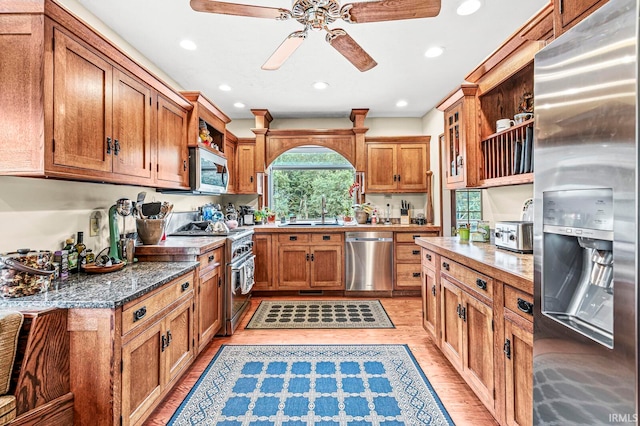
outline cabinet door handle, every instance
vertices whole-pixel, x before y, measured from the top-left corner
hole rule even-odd
[[[393,177],[393,181],[396,182],[397,182],[397,175],[394,174]]]
[[[323,235],[322,237],[323,241],[329,241],[331,238],[331,236],[327,235]]]
[[[533,314],[533,303],[527,301],[521,298],[518,298],[517,301],[518,309],[523,312],[529,314]]]
[[[183,292],[187,290],[189,288],[190,284],[188,281],[186,282],[182,284],[181,283],[181,288]]]
[[[187,164],[186,160],[183,160],[183,171],[187,171]]]
[[[421,275],[421,273],[419,272],[415,272],[411,275],[415,278],[419,278]]]
[[[221,287],[222,283],[221,277],[219,277],[218,280],[218,287]]]
[[[172,340],[172,335],[170,330],[167,330],[166,334],[167,336],[167,347],[169,346]]]
[[[481,289],[486,291],[487,289],[487,283],[485,280],[478,278],[476,280],[476,285]]]
[[[461,306],[459,303],[457,306],[457,314],[460,319],[461,317]]]
[[[147,313],[146,306],[144,306],[139,309],[133,312],[133,322],[135,322],[143,318],[146,314]]]
[[[432,287],[431,292],[434,297],[436,296],[436,288],[435,283]]]
[[[306,260],[309,261],[310,260],[310,256],[307,252],[306,256]]]
[[[420,237],[420,235],[412,235],[412,237],[415,241],[415,239]]]
[[[511,359],[511,343],[509,339],[506,339],[504,345],[504,352],[507,358],[507,359]]]
[[[461,317],[464,322],[466,322],[466,309],[465,307],[461,307]]]
[[[107,148],[106,152],[107,154],[111,154],[112,150],[112,139],[109,137],[107,137]]]
[[[447,262],[443,262],[442,265],[442,266],[445,270],[449,271],[450,266]]]
[[[118,139],[114,139],[114,155],[118,155],[121,149]]]
[[[412,253],[414,255],[418,255],[420,254],[420,250],[413,250]]]
[[[430,254],[426,254],[425,256],[428,261],[431,261],[432,260],[432,256]]]
[[[401,175],[397,175],[397,181],[400,182],[401,180]]]
[[[165,335],[161,335],[161,352],[164,352],[167,346],[168,346],[166,337]]]
[[[311,261],[314,261],[314,255],[312,252],[311,257]]]
[[[254,178],[253,177],[251,174],[250,179],[250,183],[253,183]]]
[[[215,255],[211,255],[208,257],[208,261],[211,262],[215,259]]]
[[[296,236],[289,236],[289,240],[292,241],[297,241],[298,237]]]

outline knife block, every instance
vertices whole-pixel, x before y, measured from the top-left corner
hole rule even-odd
[[[408,209],[401,209],[400,212],[400,224],[403,225],[409,225],[410,223],[410,212],[412,212]]]

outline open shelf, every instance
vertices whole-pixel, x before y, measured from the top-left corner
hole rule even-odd
[[[480,179],[480,185],[485,187],[529,183],[533,182],[533,143],[532,130],[529,131],[529,140],[527,140],[527,129],[533,129],[534,119],[530,119],[501,132],[493,134],[481,141],[482,165],[482,173]]]

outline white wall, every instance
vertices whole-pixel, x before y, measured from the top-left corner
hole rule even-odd
[[[490,222],[490,227],[494,228],[495,222],[502,221],[522,220],[522,208],[525,201],[530,198],[533,198],[533,184],[526,185],[521,185],[491,188],[484,190],[482,195],[483,199],[483,220]]]

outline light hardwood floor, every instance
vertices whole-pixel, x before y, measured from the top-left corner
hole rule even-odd
[[[228,337],[216,337],[198,357],[173,390],[152,414],[145,424],[146,426],[165,425],[209,363],[222,344],[407,344],[455,423],[460,426],[468,425],[481,426],[498,424],[435,345],[422,327],[421,320],[421,300],[417,297],[404,297],[380,299],[396,328],[387,329],[273,330],[246,330],[245,327],[261,300],[322,300],[322,297],[297,296],[273,298],[254,297],[248,310],[235,333]],[[324,300],[347,300],[340,297],[324,297]]]

